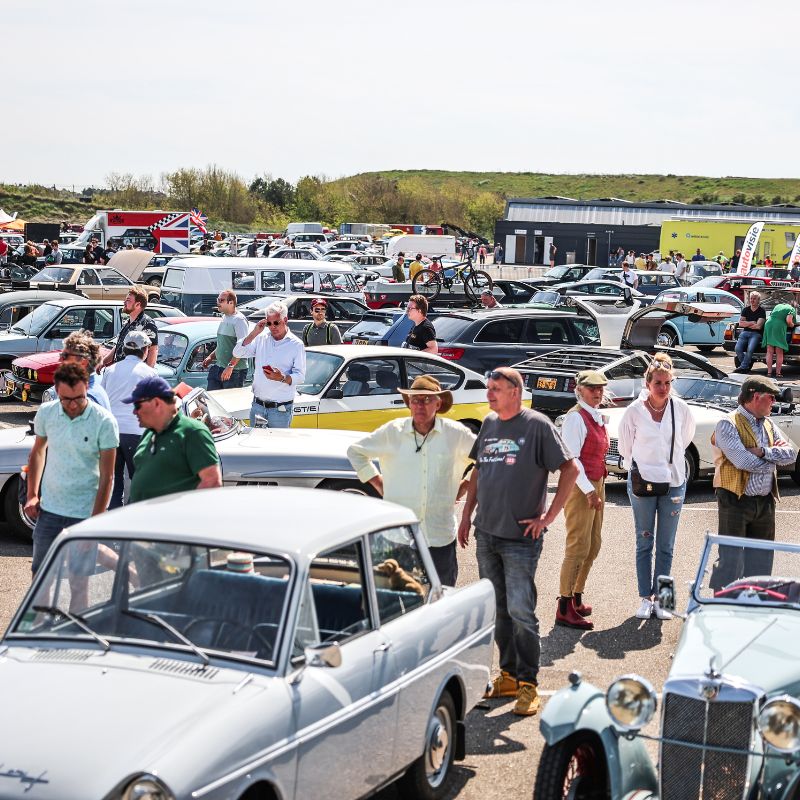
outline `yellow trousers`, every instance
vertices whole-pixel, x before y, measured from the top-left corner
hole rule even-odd
[[[577,485],[574,486],[565,504],[564,511],[566,527],[565,553],[560,574],[560,595],[566,597],[583,592],[590,569],[600,550],[601,544],[601,531],[604,511],[605,491],[604,478],[596,481],[591,481],[596,493],[603,503],[599,511],[590,507],[585,495]]]

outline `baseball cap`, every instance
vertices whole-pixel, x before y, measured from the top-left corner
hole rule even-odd
[[[170,400],[174,399],[174,393],[172,388],[166,380],[159,376],[149,376],[140,380],[134,388],[131,395],[121,401],[126,404],[132,404],[141,400],[146,400],[154,398],[160,398],[166,400]]]
[[[311,309],[318,306],[327,307],[327,301],[322,298],[314,298],[311,303]]]
[[[608,380],[601,372],[594,370],[582,370],[576,374],[576,385],[589,387],[604,386],[608,384]]]
[[[131,331],[126,336],[122,347],[127,350],[142,350],[150,346],[151,342],[150,338],[143,331]]]
[[[776,397],[782,392],[777,383],[765,376],[750,376],[742,384],[742,394],[749,391],[756,392],[766,392],[771,393]]]

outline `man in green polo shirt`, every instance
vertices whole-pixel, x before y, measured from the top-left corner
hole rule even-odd
[[[217,305],[222,317],[218,330],[215,350],[202,361],[203,368],[208,368],[207,390],[213,390],[243,387],[248,370],[249,359],[241,359],[234,357],[232,351],[237,342],[249,334],[249,325],[243,314],[237,310],[237,295],[231,290],[222,290],[217,299]]]
[[[184,491],[218,487],[223,484],[218,456],[211,433],[204,424],[179,412],[172,389],[164,379],[158,376],[149,376],[139,381],[131,395],[122,402],[134,405],[134,413],[141,427],[146,429],[134,455],[135,471],[131,482],[129,503]]]

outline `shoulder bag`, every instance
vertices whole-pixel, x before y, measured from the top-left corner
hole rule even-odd
[[[631,486],[634,495],[638,497],[654,497],[663,496],[668,493],[670,486],[670,482],[650,482],[643,478],[634,460],[630,468]],[[672,398],[669,402],[670,407],[672,428],[669,464],[672,464],[675,438],[675,419],[674,408]]]

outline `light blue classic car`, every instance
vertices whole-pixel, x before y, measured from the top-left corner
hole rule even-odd
[[[464,758],[464,717],[483,695],[491,665],[495,610],[493,588],[486,580],[458,589],[442,589],[414,514],[398,505],[345,493],[283,488],[239,487],[190,492],[143,502],[91,518],[60,534],[0,644],[0,705],[4,713],[0,740],[0,797],[70,800],[273,800],[362,797],[395,780],[405,798],[441,798],[449,791],[448,776],[454,759]]]
[[[764,798],[795,800],[800,794],[800,668],[797,657],[800,634],[800,546],[770,541],[707,535],[697,577],[693,584],[684,626],[661,697],[660,727],[653,735],[647,726],[655,718],[659,696],[646,678],[631,674],[618,677],[605,692],[572,673],[571,686],[556,693],[548,703],[540,721],[546,744],[539,763],[534,793],[535,800],[606,798],[681,800]],[[659,600],[665,609],[674,610],[675,592],[673,578],[659,576]],[[645,745],[649,741],[658,743],[658,765],[654,764]]]
[[[739,321],[743,304],[741,300],[729,292],[717,288],[692,286],[672,289],[660,293],[653,302],[658,303],[673,300],[692,303],[713,303],[732,307],[737,312],[722,320],[715,322],[697,322],[686,316],[676,317],[665,322],[658,335],[657,345],[667,347],[694,345],[702,352],[710,352],[724,344],[724,334],[728,325]]]

